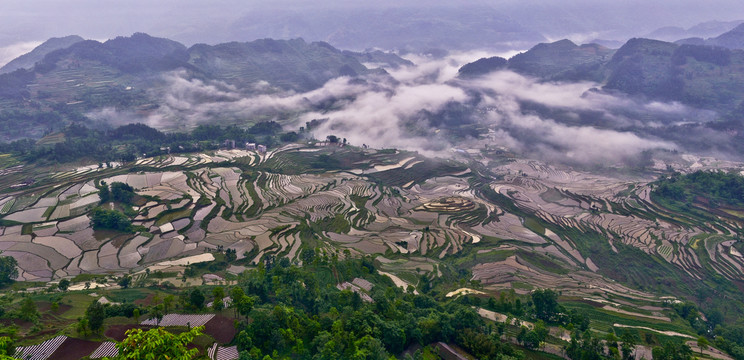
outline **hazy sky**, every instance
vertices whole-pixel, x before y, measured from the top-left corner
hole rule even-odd
[[[0,64],[8,57],[21,54],[34,45],[49,38],[75,34],[90,39],[102,40],[135,32],[145,32],[155,36],[167,37],[191,46],[195,42],[217,43],[234,40],[249,41],[252,37],[283,36],[301,36],[307,40],[325,40],[333,43],[333,35],[353,33],[355,29],[349,27],[357,24],[363,32],[375,24],[366,24],[357,17],[352,24],[323,24],[330,19],[322,16],[332,12],[337,17],[343,17],[343,12],[362,8],[375,10],[406,7],[424,9],[448,6],[458,9],[477,6],[493,11],[493,16],[543,35],[547,39],[573,36],[577,39],[599,37],[616,39],[629,36],[641,36],[659,27],[671,25],[689,27],[704,21],[744,19],[744,8],[740,0],[611,0],[448,0],[380,0],[376,1],[322,0],[157,0],[0,0]],[[452,19],[436,19],[447,25]],[[294,17],[281,17],[287,13],[292,13]],[[303,20],[301,26],[297,25],[297,19]],[[347,37],[344,47],[350,43]]]

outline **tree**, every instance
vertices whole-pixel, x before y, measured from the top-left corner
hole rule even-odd
[[[91,331],[97,332],[102,329],[105,316],[105,310],[103,305],[97,301],[93,301],[86,310],[85,314],[88,321],[88,325]]]
[[[523,346],[529,349],[537,349],[539,346],[540,342],[539,335],[534,331],[530,331],[525,334],[525,335],[523,339]]]
[[[225,258],[228,263],[235,261],[237,258],[237,254],[235,249],[227,249],[225,252]]]
[[[77,327],[77,332],[84,337],[86,337],[91,334],[90,333],[89,323],[87,318],[83,317],[78,320]]]
[[[703,351],[707,349],[708,348],[710,344],[708,340],[705,336],[699,336],[697,340],[697,345],[700,349],[700,353],[702,356]]]
[[[231,298],[232,301],[230,306],[234,309],[234,315],[236,319],[238,317],[239,309],[239,305],[242,299],[242,298],[246,296],[243,289],[239,286],[235,286],[230,290],[230,294]]]
[[[539,289],[534,291],[533,291],[531,295],[535,310],[535,316],[539,319],[550,322],[555,320],[560,312],[559,305],[557,301],[557,293],[549,289]]]
[[[165,314],[164,312],[164,308],[163,304],[159,304],[157,305],[152,307],[150,311],[149,312],[154,319],[156,320],[156,324],[159,325],[160,321],[161,321]]]
[[[37,307],[35,303],[32,299],[27,297],[23,302],[20,311],[20,317],[25,320],[30,321],[35,321],[39,317],[39,313]]]
[[[626,329],[620,336],[621,346],[620,346],[622,354],[622,360],[629,360],[633,358],[633,353],[635,349],[638,339],[632,332]]]
[[[203,293],[200,289],[196,288],[198,289],[193,289],[190,294],[189,299],[190,304],[197,309],[201,309],[204,307],[205,297]]]
[[[123,232],[127,232],[131,231],[131,222],[126,215],[118,211],[99,208],[95,208],[90,214],[92,220],[92,224],[95,229],[103,228],[108,229],[118,230]]]
[[[15,349],[14,344],[12,338],[3,335],[0,339],[0,360],[17,360],[9,355],[15,354]]]
[[[251,312],[253,308],[255,300],[253,297],[247,296],[243,296],[240,300],[237,305],[238,312],[242,315],[247,317]]]
[[[652,350],[653,359],[658,360],[686,360],[692,358],[692,352],[689,346],[685,344],[680,341],[668,341],[661,347],[654,347]]]
[[[171,294],[164,296],[162,304],[165,312],[168,312],[175,299],[173,295]]]
[[[118,354],[113,360],[125,359],[132,360],[166,359],[177,360],[188,360],[196,358],[199,352],[198,348],[188,349],[187,345],[191,343],[194,338],[202,334],[203,327],[195,327],[186,332],[176,335],[166,331],[162,328],[157,328],[149,330],[145,332],[140,329],[131,329],[126,332],[126,338],[121,342],[117,344]]]
[[[66,291],[69,288],[70,282],[68,279],[62,279],[58,284],[58,288],[62,291]]]
[[[295,132],[291,131],[293,132],[288,132],[283,134],[280,136],[280,140],[284,142],[295,142],[299,139],[299,135]]]
[[[110,201],[111,195],[111,193],[107,183],[105,181],[101,181],[100,183],[99,192],[100,203],[102,204]]]
[[[311,264],[312,262],[315,258],[315,251],[311,248],[307,248],[302,251],[300,255],[300,259],[302,260],[303,264]]]
[[[122,276],[124,277],[120,278],[118,282],[117,282],[121,287],[125,289],[129,287],[131,283],[132,279],[131,276]]]
[[[213,303],[213,308],[215,311],[219,311],[223,309],[224,307],[224,301],[223,303],[224,295],[224,289],[221,287],[217,287],[213,288],[212,293],[214,298]]]
[[[131,204],[132,199],[135,195],[133,187],[125,183],[119,182],[113,182],[110,186],[111,191],[111,195],[114,201],[116,201],[127,204]]]
[[[5,286],[13,283],[18,276],[17,262],[16,259],[10,256],[0,256],[0,286]],[[0,254],[2,254],[1,250]]]
[[[247,334],[245,330],[242,330],[238,333],[236,341],[237,348],[240,352],[249,350],[253,347],[253,343],[251,337]]]

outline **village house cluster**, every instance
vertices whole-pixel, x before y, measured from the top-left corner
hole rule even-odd
[[[261,154],[263,154],[267,152],[267,148],[265,145],[248,142],[246,142],[244,146],[246,150],[251,151],[256,151]],[[231,140],[229,139],[224,141],[223,146],[229,149],[233,149],[237,148],[237,145],[236,140]]]

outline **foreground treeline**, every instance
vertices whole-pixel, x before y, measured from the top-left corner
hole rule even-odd
[[[302,267],[291,265],[287,259],[275,261],[270,257],[256,268],[242,273],[235,286],[226,288],[221,286],[201,287],[179,290],[169,287],[167,296],[154,297],[149,305],[137,305],[131,302],[104,305],[93,299],[71,331],[79,337],[99,339],[112,319],[121,324],[123,318],[130,318],[136,323],[145,318],[160,318],[171,312],[196,313],[215,312],[234,317],[237,334],[232,344],[237,346],[242,360],[251,359],[440,359],[433,345],[439,342],[457,346],[479,359],[528,359],[548,344],[557,345],[569,359],[632,359],[635,346],[646,343],[635,330],[625,329],[617,333],[601,333],[592,328],[590,319],[579,311],[567,309],[559,300],[559,293],[548,289],[536,290],[525,296],[505,291],[498,297],[472,295],[449,298],[444,296],[447,286],[419,287],[420,294],[398,288],[389,278],[379,275],[371,258],[339,260],[337,255],[305,250]],[[119,343],[120,358],[143,359],[154,358],[167,353],[182,359],[200,359],[198,352],[187,346],[202,329],[178,335],[183,329],[132,331],[130,337]],[[30,321],[41,331],[47,318],[41,317],[31,296],[17,302],[9,295],[0,299],[6,310],[0,317]],[[709,336],[710,342],[740,358],[740,344],[744,327],[719,327]],[[692,359],[691,348],[680,341],[668,339],[657,344],[653,351],[654,359]],[[370,298],[348,290],[338,291],[336,284],[362,277],[372,284],[371,290],[362,292]],[[700,321],[699,313],[692,304],[680,304],[674,307],[680,316],[691,321]],[[505,322],[487,320],[477,313],[479,307],[509,316]],[[556,329],[565,329],[571,332],[570,342],[563,341],[550,334]],[[122,277],[118,283],[124,288],[134,285],[130,277]],[[59,297],[64,295],[70,281],[61,281]],[[223,310],[223,299],[229,296],[228,308]],[[704,336],[697,344],[707,344]],[[201,342],[201,347],[212,342]],[[59,306],[55,300],[52,309]]]
[[[254,299],[251,311],[246,313],[250,321],[241,321],[236,343],[243,359],[283,359],[288,358],[311,359],[387,359],[394,355],[400,355],[412,345],[425,346],[439,341],[458,344],[479,359],[520,359],[524,356],[512,346],[502,341],[498,330],[480,317],[472,306],[459,302],[443,302],[427,295],[414,295],[396,287],[387,278],[374,274],[373,262],[368,259],[337,261],[318,257],[304,267],[291,266],[284,260],[244,273],[239,280],[242,289]],[[356,277],[372,278],[377,285],[370,290],[371,302],[365,301],[357,292],[339,291],[334,287],[337,278],[350,280]],[[405,358],[421,358],[423,350],[411,351]]]
[[[238,147],[244,147],[246,142],[259,143],[271,147],[283,142],[296,141],[300,136],[295,132],[283,132],[281,125],[272,121],[258,123],[247,129],[240,128],[236,126],[221,127],[217,125],[199,125],[190,132],[164,133],[143,124],[131,124],[108,130],[98,130],[76,125],[71,125],[61,132],[56,134],[56,138],[49,141],[25,139],[7,143],[0,143],[0,153],[9,153],[18,159],[27,162],[62,163],[86,159],[100,162],[131,161],[144,154],[154,156],[169,153],[189,152],[217,148],[226,140],[235,140]]]
[[[507,295],[499,297],[462,296],[455,299],[447,298],[439,287],[422,289],[421,295],[397,287],[387,278],[377,274],[372,260],[368,258],[339,261],[333,256],[305,256],[306,264],[302,267],[291,266],[286,259],[274,263],[270,262],[242,274],[238,282],[239,287],[230,292],[236,300],[235,312],[241,315],[236,343],[243,359],[428,359],[433,344],[439,342],[457,345],[478,359],[519,359],[530,358],[515,343],[526,349],[540,350],[546,342],[562,342],[549,336],[549,327],[560,327],[572,332],[571,341],[561,347],[570,359],[631,359],[634,349],[641,341],[633,331],[625,331],[617,335],[599,335],[591,329],[589,318],[579,312],[566,309],[558,300],[559,294],[551,290],[537,290],[526,296]],[[661,358],[688,359],[692,353],[689,347],[681,342],[669,340],[653,350]],[[372,301],[366,301],[357,292],[336,290],[335,284],[341,281],[350,281],[356,277],[366,278],[376,284],[369,292]],[[507,314],[509,323],[486,320],[477,313],[479,307]],[[517,319],[533,322],[530,326],[518,325]]]

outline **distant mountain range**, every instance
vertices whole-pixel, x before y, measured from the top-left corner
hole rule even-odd
[[[707,38],[717,36],[730,30],[743,23],[744,23],[744,20],[737,20],[735,21],[709,21],[701,23],[686,29],[681,27],[673,26],[662,27],[651,32],[643,36],[644,38],[655,39],[665,41],[675,41],[680,39],[693,38]]]
[[[81,36],[74,35],[58,38],[52,38],[46,41],[28,53],[21,56],[0,67],[0,74],[11,72],[22,68],[29,69],[33,67],[35,63],[43,59],[48,54],[53,51],[66,48],[78,42],[85,41]]]
[[[301,39],[285,40],[262,39],[250,42],[232,42],[214,45],[199,44],[189,47],[172,40],[137,33],[129,37],[119,37],[103,42],[67,37],[71,45],[63,47],[61,39],[52,39],[13,63],[18,67],[40,57],[31,68],[22,68],[0,75],[0,141],[41,137],[72,123],[112,125],[154,119],[162,129],[182,129],[203,121],[244,124],[267,119],[288,120],[297,118],[296,104],[279,111],[270,105],[260,111],[251,105],[234,112],[223,107],[243,101],[265,103],[318,89],[332,79],[342,76],[351,78],[350,84],[371,84],[381,79],[394,83],[385,70],[413,64],[393,53],[380,51],[353,52],[340,50],[324,42],[307,42]],[[499,70],[507,69],[545,82],[565,82],[590,81],[597,84],[597,90],[640,99],[640,104],[650,101],[677,102],[712,113],[699,122],[698,126],[719,126],[721,131],[738,134],[744,112],[744,50],[701,45],[679,44],[664,41],[636,38],[615,49],[596,44],[578,45],[568,40],[540,44],[509,59],[494,57],[479,60],[461,67],[459,76],[466,81]],[[462,136],[477,136],[477,102],[460,103],[453,101],[433,112],[421,111],[419,117],[432,127],[446,127],[454,132],[462,130]],[[539,112],[549,118],[572,124],[594,124],[614,128],[611,117],[588,112],[575,119],[572,114],[523,102],[524,109]],[[310,95],[295,96],[293,101],[302,101],[302,108],[323,113],[356,96],[346,93],[321,95],[322,100],[309,100]],[[672,132],[658,128],[641,128],[638,133],[652,131],[656,136],[668,138]],[[658,116],[631,112],[636,110],[624,109],[621,115],[644,119]],[[736,41],[739,27],[716,38]],[[687,123],[684,117],[675,115],[664,120],[665,124]],[[679,127],[671,140],[682,141],[689,131]],[[634,130],[626,126],[619,130]]]
[[[733,29],[716,37],[705,39],[697,37],[688,38],[676,41],[677,44],[704,45],[713,46],[717,46],[732,49],[744,49],[744,22]]]
[[[154,97],[164,85],[164,74],[178,69],[186,79],[197,79],[202,82],[218,81],[246,95],[253,93],[258,83],[277,90],[304,92],[318,88],[331,79],[341,76],[357,76],[374,73],[386,74],[384,70],[373,68],[382,64],[392,68],[412,63],[391,53],[376,51],[360,53],[340,50],[322,42],[308,43],[301,39],[287,40],[264,39],[246,43],[234,42],[216,45],[198,44],[188,48],[177,42],[137,32],[130,37],[119,37],[102,43],[73,36],[60,39],[51,39],[27,54],[8,64],[4,69],[16,69],[0,76],[0,101],[4,105],[0,114],[0,140],[8,140],[20,137],[35,137],[72,121],[80,120],[87,111],[107,107],[142,112],[150,111],[160,106]]]
[[[744,50],[714,46],[682,44],[648,39],[635,38],[630,40],[617,50],[609,49],[596,44],[587,44],[579,46],[568,40],[539,44],[528,51],[517,55],[508,60],[499,58],[485,59],[463,66],[460,70],[460,77],[478,76],[493,71],[507,69],[547,81],[578,81],[585,80],[599,82],[605,90],[618,91],[635,96],[643,96],[653,100],[676,101],[695,107],[714,110],[724,114],[741,109],[744,93]],[[711,43],[734,45],[738,42],[744,42],[744,24],[735,29],[711,40]]]

